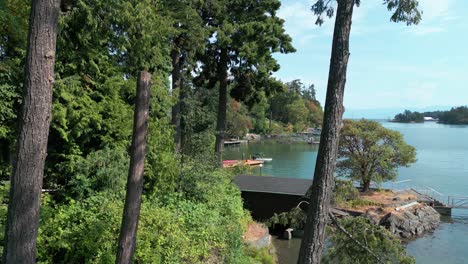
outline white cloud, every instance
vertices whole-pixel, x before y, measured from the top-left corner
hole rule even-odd
[[[333,19],[327,19],[323,25],[319,26],[315,24],[317,18],[310,9],[314,1],[308,1],[300,0],[302,1],[287,2],[282,5],[277,15],[285,20],[285,24],[286,32],[292,36],[294,40],[299,42],[301,44],[305,44],[307,39],[309,40],[317,35],[321,34],[332,35],[333,29]]]

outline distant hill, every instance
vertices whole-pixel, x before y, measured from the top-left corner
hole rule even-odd
[[[411,108],[413,107],[405,108],[383,108],[361,109],[356,109],[350,108],[345,110],[344,114],[344,118],[355,119],[365,118],[368,119],[393,119],[397,114],[401,113],[405,110],[409,110],[413,112],[420,112],[420,113],[436,111],[446,111],[450,110],[453,106],[428,106],[430,107],[418,108]]]

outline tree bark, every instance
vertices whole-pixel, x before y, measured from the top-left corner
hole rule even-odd
[[[172,115],[171,122],[174,128],[174,140],[176,152],[180,152],[181,146],[181,125],[180,121],[181,115],[181,104],[180,97],[182,81],[182,58],[180,53],[174,48],[171,53],[172,65],[173,68],[172,73],[172,89],[173,97],[178,99],[175,104],[172,108]]]
[[[146,142],[148,130],[149,110],[149,102],[151,82],[151,74],[142,70],[139,76],[137,87],[137,92],[135,106],[133,132],[131,151],[131,158],[127,183],[125,203],[119,240],[118,252],[117,254],[116,263],[121,264],[125,264],[132,263],[133,256],[135,251],[137,230],[141,204],[141,198],[143,187],[144,164],[145,158]]]
[[[5,244],[3,258],[3,263],[36,263],[36,240],[39,223],[39,214],[41,191],[43,182],[44,166],[47,150],[47,145],[51,116],[52,94],[54,79],[54,70],[58,21],[60,0],[37,0],[32,2],[29,25],[28,48],[26,59],[23,104],[18,141],[11,178],[11,185],[5,234]]]
[[[220,63],[218,68],[219,84],[219,96],[218,109],[216,134],[215,153],[219,155],[220,159],[222,159],[222,155],[224,144],[224,139],[226,127],[227,98],[227,89],[228,83],[227,76],[228,58],[228,54],[226,49],[222,49],[220,56]]]
[[[369,191],[370,189],[370,185],[371,181],[369,180],[365,180],[361,183],[363,183],[362,186],[362,191],[365,192]]]
[[[322,252],[324,243],[326,222],[328,215],[330,204],[330,198],[332,193],[338,148],[339,133],[341,128],[343,109],[343,97],[346,79],[346,72],[349,55],[349,36],[350,34],[354,0],[337,0],[338,4],[334,30],[333,41],[325,107],[324,119],[313,182],[310,192],[310,204],[298,261],[299,264],[310,263],[319,264],[321,261]]]
[[[180,113],[179,117],[180,121],[179,128],[180,133],[179,137],[180,141],[179,153],[183,153],[186,140],[186,121],[185,117],[187,113],[187,107],[186,103],[187,93],[187,88],[184,81],[185,76],[184,75],[181,79],[180,84],[181,82],[179,95]]]

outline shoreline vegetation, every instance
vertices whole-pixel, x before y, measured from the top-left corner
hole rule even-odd
[[[403,123],[421,123],[427,121],[431,121],[443,124],[458,125],[464,125],[468,124],[468,106],[460,106],[458,107],[454,107],[447,111],[439,111],[421,112],[413,111],[406,110],[402,113],[397,114],[390,122]]]

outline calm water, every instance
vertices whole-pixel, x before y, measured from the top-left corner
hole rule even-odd
[[[457,195],[468,196],[468,126],[452,126],[433,123],[413,124],[406,124],[383,122],[383,126],[399,131],[404,135],[406,142],[417,149],[417,162],[410,167],[400,169],[398,181],[410,179],[411,185],[429,186],[446,195]],[[444,221],[438,229],[433,232],[411,242],[407,246],[409,253],[415,257],[418,263],[444,263],[457,264],[468,263],[468,210],[454,210],[452,218]],[[267,156],[273,158],[272,162],[264,165],[264,167],[253,172],[255,174],[267,175],[281,177],[304,178],[311,178],[314,170],[318,147],[303,143],[283,144],[271,142],[261,142],[240,147],[227,149],[225,158],[239,159],[250,154],[262,152]],[[293,251],[297,251],[297,243],[280,243],[276,246]],[[287,260],[282,263],[289,263]]]

